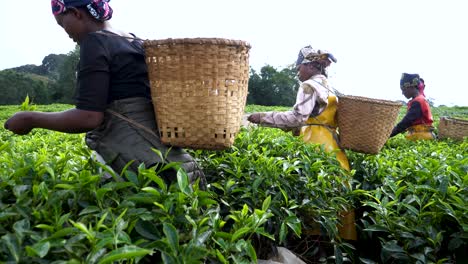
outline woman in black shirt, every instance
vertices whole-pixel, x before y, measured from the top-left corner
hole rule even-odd
[[[27,134],[34,128],[42,128],[69,133],[79,133],[86,132],[86,144],[97,153],[119,174],[127,163],[134,160],[130,167],[136,171],[139,164],[143,163],[148,167],[169,162],[180,162],[192,181],[199,177],[204,182],[204,175],[190,155],[180,148],[166,146],[161,143],[158,135],[151,98],[147,70],[142,42],[133,35],[112,29],[107,21],[112,17],[112,11],[107,0],[52,0],[52,9],[57,22],[80,47],[80,61],[78,65],[76,99],[76,108],[61,112],[50,113],[38,112],[18,112],[5,123],[5,128],[19,135]],[[158,155],[152,148],[159,150],[163,155]]]

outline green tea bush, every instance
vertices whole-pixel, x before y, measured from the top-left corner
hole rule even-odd
[[[467,141],[446,140],[415,142],[406,141],[401,135],[390,139],[378,155],[368,155],[347,151],[353,171],[345,172],[332,154],[325,153],[318,145],[304,144],[300,139],[277,129],[251,127],[242,129],[232,148],[224,151],[191,151],[205,171],[209,184],[206,189],[200,189],[197,183],[189,184],[187,176],[181,169],[172,182],[166,182],[158,176],[164,169],[177,168],[178,164],[169,164],[156,168],[139,167],[138,171],[113,172],[89,158],[91,153],[84,144],[82,134],[67,134],[38,129],[25,136],[15,136],[1,127],[0,132],[0,263],[254,263],[272,253],[274,246],[285,246],[309,263],[462,263],[468,260],[465,250],[468,241],[467,196],[468,168]],[[358,241],[343,241],[339,236],[339,213],[354,207],[357,213]],[[466,108],[432,108],[436,118],[440,113],[465,116]],[[16,106],[0,106],[1,122],[21,108]],[[42,111],[57,111],[67,109],[68,105],[36,105],[36,109]],[[251,111],[267,111],[271,109],[252,106]],[[318,228],[320,236],[310,235],[310,231]],[[105,173],[114,176],[109,180],[102,179]]]
[[[468,224],[467,207],[468,144],[468,140],[461,142],[455,142],[451,140],[437,141],[420,141],[416,142],[408,141],[401,136],[389,141],[378,155],[366,155],[352,152],[348,152],[353,167],[356,171],[355,176],[360,188],[367,191],[370,199],[361,199],[361,204],[365,209],[365,216],[361,220],[363,239],[370,239],[374,233],[379,235],[381,246],[379,259],[384,262],[420,263],[453,262],[457,259],[454,257],[466,249]]]
[[[245,204],[257,209],[267,197],[271,197],[270,209],[273,215],[267,222],[265,231],[274,239],[257,241],[257,245],[266,248],[266,252],[258,252],[262,257],[266,257],[272,250],[268,246],[271,242],[277,245],[292,246],[288,244],[287,238],[290,232],[299,238],[303,236],[302,228],[311,228],[310,224],[318,224],[323,234],[338,240],[338,213],[348,209],[353,206],[348,198],[351,194],[350,183],[351,179],[350,174],[341,168],[334,155],[325,152],[318,145],[310,144],[305,144],[298,138],[277,129],[261,128],[249,128],[242,131],[236,140],[234,147],[226,151],[213,153],[204,151],[200,151],[196,153],[205,171],[210,186],[219,196],[225,211],[238,210]],[[345,249],[345,245],[337,241],[336,245]]]

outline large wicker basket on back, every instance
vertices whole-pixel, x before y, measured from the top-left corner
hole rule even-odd
[[[220,150],[231,146],[240,128],[245,106],[248,89],[249,69],[249,53],[250,45],[243,41],[214,38],[186,38],[182,39],[148,40],[144,44],[151,86],[151,93],[161,140],[165,144],[187,148]]]
[[[374,99],[364,97],[352,96],[344,96],[339,96],[337,113],[338,123],[338,127],[340,135],[340,145],[342,148],[349,149],[359,152],[371,154],[377,154],[388,139],[394,126],[401,108],[402,104],[398,102]]]
[[[439,128],[438,126],[439,134],[439,138],[450,138],[458,140],[463,140],[464,137],[468,137],[468,120],[459,119],[446,117],[440,117]]]

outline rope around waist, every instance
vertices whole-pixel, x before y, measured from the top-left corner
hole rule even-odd
[[[338,128],[336,127],[324,124],[310,123],[312,124],[305,124],[300,127],[305,126],[322,126],[329,129],[335,130]]]

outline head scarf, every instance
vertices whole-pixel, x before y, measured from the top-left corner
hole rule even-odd
[[[400,80],[400,88],[405,89],[411,87],[413,87],[418,88],[418,87],[420,83],[420,76],[417,74],[413,74],[403,73]]]
[[[52,0],[51,3],[52,7],[52,11],[54,15],[58,15],[67,11],[67,8],[74,7],[86,7],[91,15],[96,19],[101,21],[105,21],[111,19],[113,12],[112,8],[108,5],[110,0]]]
[[[322,50],[316,50],[311,47],[313,46],[308,45],[300,50],[297,61],[296,62],[296,66],[307,63],[316,62],[322,65],[328,65],[330,61],[331,62],[337,62],[336,58],[330,53],[326,51]]]
[[[424,91],[425,87],[425,83],[423,78],[420,78],[420,80],[418,86],[419,93],[425,97]]]

